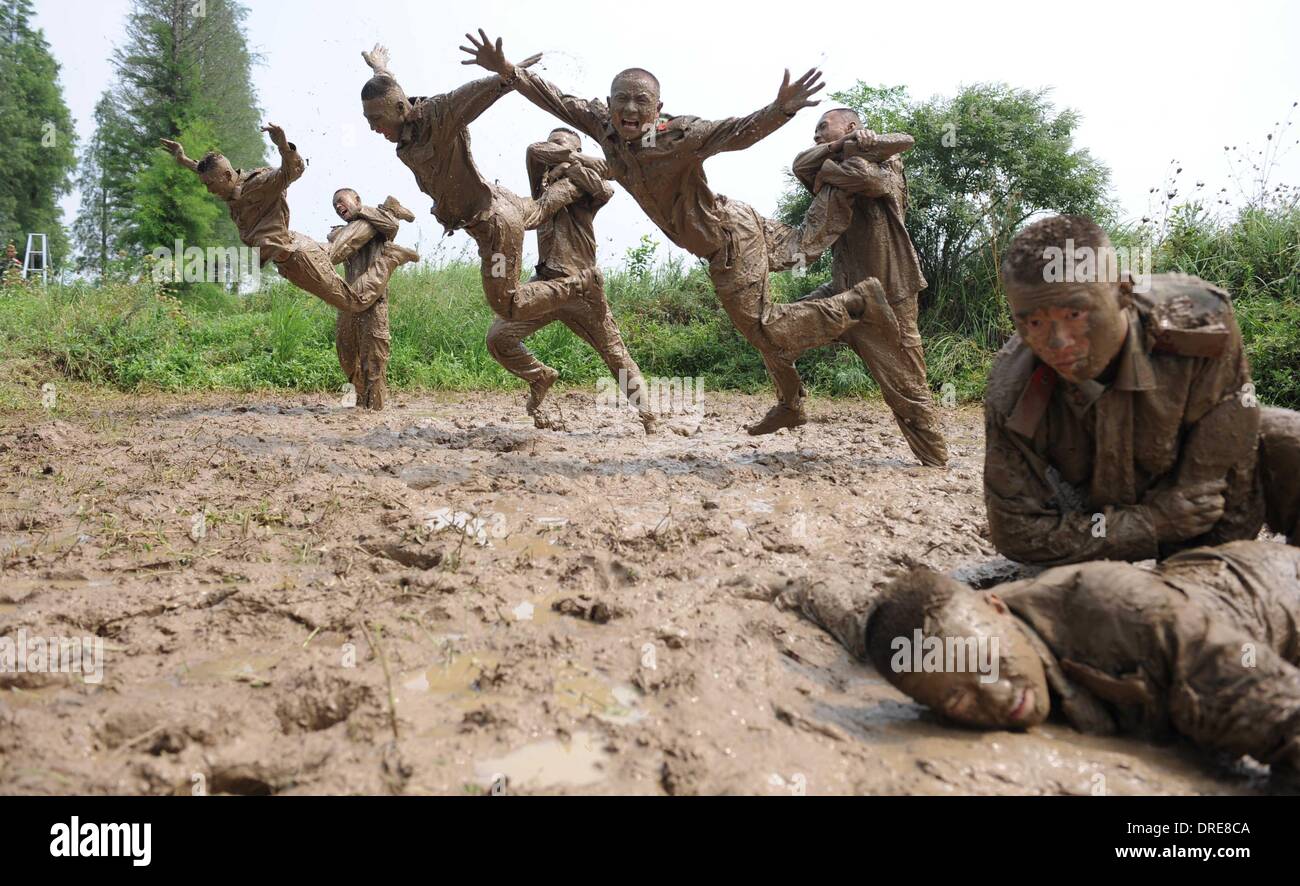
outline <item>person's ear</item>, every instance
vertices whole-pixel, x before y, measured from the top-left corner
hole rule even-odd
[[[1132,276],[1129,271],[1121,272],[1119,281],[1117,287],[1117,300],[1121,309],[1128,307],[1131,303],[1134,289],[1134,284]]]
[[[1000,597],[993,593],[987,593],[986,598],[987,602],[1000,614],[1006,614],[1009,610]]]

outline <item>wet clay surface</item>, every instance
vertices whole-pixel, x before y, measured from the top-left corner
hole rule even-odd
[[[1022,734],[951,729],[892,688],[815,626],[771,603],[780,576],[833,573],[874,582],[919,563],[945,570],[993,562],[981,498],[982,420],[977,408],[942,412],[953,459],[947,470],[916,467],[887,410],[879,403],[815,400],[807,427],[751,439],[742,427],[762,416],[768,397],[710,395],[698,431],[689,420],[646,439],[633,412],[596,410],[590,392],[554,392],[568,431],[537,430],[508,395],[403,396],[384,414],[337,408],[325,397],[116,398],[55,418],[29,412],[0,418],[0,635],[97,636],[106,644],[102,683],[45,674],[0,674],[0,793],[490,793],[703,793],[789,794],[864,793],[1236,793],[1263,790],[1258,771],[1226,766],[1182,748],[1086,738],[1057,723]]]

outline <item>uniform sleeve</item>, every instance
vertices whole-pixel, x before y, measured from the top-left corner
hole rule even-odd
[[[607,203],[613,196],[613,188],[601,175],[597,168],[585,162],[580,158],[579,162],[571,165],[565,174],[566,178],[571,181],[587,195],[591,197],[594,207],[600,207]]]
[[[1031,461],[1026,445],[1008,428],[990,403],[986,407],[985,499],[991,539],[998,551],[1014,561],[1043,565],[1061,565],[1097,559],[1140,561],[1158,556],[1158,547],[1153,525],[1145,508],[1108,506],[1099,510],[1105,521],[1098,521],[1093,513],[1063,510],[1057,492]]]
[[[376,229],[371,223],[363,219],[357,219],[344,226],[335,238],[330,241],[328,249],[330,261],[335,265],[345,262],[353,255],[375,237]]]
[[[546,187],[539,198],[530,202],[524,221],[525,230],[532,230],[547,222],[563,209],[582,196],[582,192],[576,184],[567,178],[562,178]]]
[[[792,171],[795,176],[805,188],[812,190],[814,185],[817,174],[827,160],[831,159],[832,153],[828,145],[820,144],[801,152],[795,159],[792,165]]]
[[[471,123],[487,110],[498,100],[511,91],[511,87],[496,74],[467,83],[444,95],[439,102],[444,111],[446,122],[454,129],[460,129]]]
[[[285,187],[300,178],[305,171],[306,165],[302,157],[298,152],[295,144],[289,142],[285,149],[280,149],[281,163],[279,173],[284,179]]]
[[[825,160],[813,179],[820,181],[822,185],[828,185],[852,193],[874,198],[890,196],[900,185],[894,173],[878,164],[857,157],[841,161]]]
[[[1204,748],[1252,757],[1264,763],[1284,762],[1294,767],[1300,764],[1300,669],[1282,659],[1269,645],[1210,617],[1204,610],[1187,608],[1170,628],[1178,635],[1173,647],[1172,674],[1168,702],[1170,721],[1176,730]]]
[[[597,140],[603,137],[609,116],[603,103],[593,100],[584,100],[565,94],[553,84],[525,69],[518,69],[517,78],[514,84],[515,91],[536,105],[578,130]]]
[[[372,225],[378,235],[388,240],[394,239],[399,230],[400,220],[382,208],[362,206],[358,213],[358,217]]]
[[[692,120],[686,132],[686,145],[702,158],[725,152],[742,150],[755,144],[793,119],[776,105],[772,104],[744,117],[735,117],[717,121]]]

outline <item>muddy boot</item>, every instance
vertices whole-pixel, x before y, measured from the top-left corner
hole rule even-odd
[[[873,303],[888,304],[882,284],[875,278],[869,277],[854,285],[849,291],[858,298],[847,306],[850,314],[854,318],[860,320],[867,315]]]
[[[558,378],[559,372],[549,367],[545,367],[545,374],[536,380],[529,383],[530,391],[526,406],[526,410],[529,415],[534,417],[535,425],[541,418],[540,406],[550,389]]]
[[[398,218],[409,223],[415,221],[415,216],[411,211],[407,209],[394,197],[390,195],[386,199],[380,206]]]
[[[657,418],[653,413],[646,411],[641,411],[639,415],[640,420],[643,425],[644,431],[647,436],[657,434]]]
[[[769,434],[773,433],[783,428],[792,428],[801,426],[807,423],[806,413],[801,404],[793,407],[785,404],[778,404],[771,409],[761,421],[747,428],[748,434],[754,436]]]
[[[384,251],[390,251],[398,260],[397,264],[414,263],[420,261],[420,256],[418,252],[412,249],[393,243],[389,243],[384,246]]]

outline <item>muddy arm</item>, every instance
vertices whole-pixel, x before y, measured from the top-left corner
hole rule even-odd
[[[1091,512],[1066,512],[1060,507],[1057,491],[1039,474],[1012,431],[1004,427],[1004,420],[989,409],[986,415],[985,499],[991,539],[997,550],[1014,561],[1044,565],[1060,565],[1096,559],[1109,559],[1135,561],[1158,557],[1158,543],[1148,510],[1141,506],[1108,506],[1097,511],[1105,519],[1102,525]]]
[[[494,75],[466,83],[440,98],[440,103],[446,110],[450,123],[457,128],[466,126],[478,118],[497,101],[511,91],[511,86],[498,76]]]
[[[332,231],[328,249],[330,262],[335,265],[345,262],[377,235],[377,230],[368,220],[358,218],[337,231],[337,236]]]
[[[834,152],[829,144],[818,144],[800,153],[795,159],[792,165],[792,171],[797,179],[809,190],[813,190],[817,174],[826,161],[833,158]]]
[[[777,130],[793,119],[793,115],[787,113],[774,103],[743,117],[735,117],[717,121],[693,120],[688,131],[688,144],[704,158],[718,153],[741,150],[751,146]]]
[[[531,201],[524,220],[525,230],[533,230],[550,220],[557,213],[581,197],[583,193],[576,184],[565,177],[545,187],[538,199]]]
[[[603,137],[605,128],[609,120],[609,114],[603,103],[595,100],[585,100],[563,93],[558,87],[535,74],[517,66],[514,90],[539,107],[578,130],[599,141]]]

